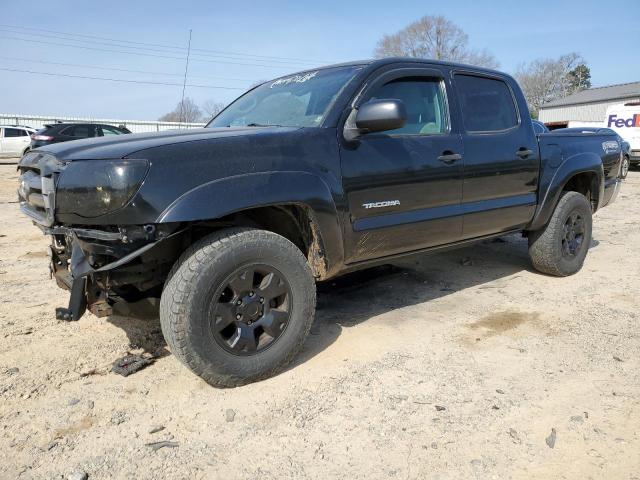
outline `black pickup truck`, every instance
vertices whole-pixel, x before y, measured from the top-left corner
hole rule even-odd
[[[68,308],[57,309],[58,319],[78,320],[88,307],[97,316],[112,314],[115,308],[144,300],[158,303],[162,331],[174,355],[213,386],[233,386],[270,376],[290,361],[302,345],[313,321],[316,300],[315,283],[349,271],[388,262],[402,255],[439,250],[513,232],[527,235],[533,267],[547,274],[565,276],[581,269],[591,241],[592,213],[614,200],[620,184],[621,149],[614,135],[535,134],[521,89],[510,76],[492,70],[435,61],[397,58],[337,65],[298,73],[261,84],[239,97],[204,128],[84,140],[42,147],[24,156],[19,165],[21,209],[51,238],[51,270],[59,286],[71,290]]]

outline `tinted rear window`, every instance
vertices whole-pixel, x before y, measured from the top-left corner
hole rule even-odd
[[[65,135],[83,138],[93,137],[94,135],[95,126],[91,125],[75,125],[77,126],[72,126],[65,129],[61,133]]]
[[[500,80],[490,78],[459,74],[454,77],[461,105],[465,129],[469,132],[484,132],[505,130],[518,125],[518,118],[514,101],[510,90],[506,83]]]
[[[24,135],[29,135],[21,129],[9,128],[5,128],[4,130],[4,134],[5,138],[18,137],[20,137]]]

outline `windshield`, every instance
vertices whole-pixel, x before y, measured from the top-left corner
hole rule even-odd
[[[350,66],[311,71],[280,78],[263,84],[240,97],[210,122],[206,127],[261,126],[316,127],[322,123],[331,105],[339,93],[362,67]]]

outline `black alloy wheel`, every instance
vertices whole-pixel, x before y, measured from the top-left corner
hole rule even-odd
[[[237,355],[253,355],[270,347],[281,335],[288,325],[291,313],[292,297],[291,288],[281,272],[269,265],[257,264],[242,267],[233,272],[214,293],[210,308],[210,325],[212,334],[218,344],[231,353]]]
[[[307,258],[301,249],[285,237],[269,231],[242,227],[233,227],[216,231],[198,240],[183,252],[169,274],[163,290],[160,305],[160,321],[163,334],[173,355],[207,382],[217,387],[234,387],[269,377],[281,371],[301,349],[313,322],[316,302],[315,280]]]
[[[561,240],[562,246],[562,257],[569,258],[575,257],[580,250],[584,240],[585,227],[583,218],[577,211],[573,211],[568,217],[563,227],[563,236]]]

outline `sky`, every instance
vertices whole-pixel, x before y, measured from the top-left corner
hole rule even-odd
[[[640,0],[619,0],[610,4],[599,1],[536,0],[527,2],[478,0],[418,1],[279,1],[115,0],[100,3],[85,0],[1,1],[0,9],[0,113],[83,116],[98,118],[153,120],[173,109],[181,97],[187,44],[192,30],[191,53],[185,95],[201,105],[208,101],[228,103],[253,83],[329,63],[371,58],[379,37],[392,33],[425,15],[444,15],[468,33],[470,46],[490,51],[500,63],[500,69],[512,74],[523,62],[577,51],[591,68],[593,86],[640,81],[640,54],[637,47],[640,36]],[[156,84],[115,82],[68,76],[100,77]]]

